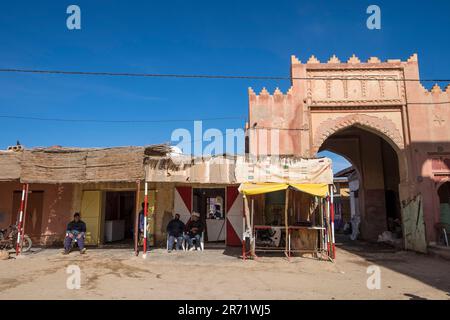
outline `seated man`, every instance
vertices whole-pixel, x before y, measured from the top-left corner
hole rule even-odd
[[[183,238],[183,233],[185,226],[185,225],[180,219],[180,215],[175,213],[175,217],[169,222],[167,226],[168,240],[168,250],[169,254],[172,251],[175,239],[177,240],[176,245],[176,249],[181,251]]]
[[[189,245],[189,251],[194,251],[196,246],[197,250],[199,250],[201,234],[202,234],[204,227],[202,222],[200,219],[200,214],[196,212],[192,213],[190,221],[186,224],[186,228],[185,229],[187,233],[185,237],[185,238]],[[195,248],[194,246],[194,239],[195,240]]]
[[[86,230],[86,224],[80,219],[80,215],[77,211],[74,215],[74,219],[67,225],[66,233],[66,237],[64,243],[64,254],[69,254],[71,248],[72,240],[76,238],[77,243],[81,254],[84,254],[86,250],[84,247],[84,242]]]

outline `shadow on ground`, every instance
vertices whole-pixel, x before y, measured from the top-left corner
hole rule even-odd
[[[433,287],[446,292],[450,297],[450,262],[446,260],[428,255],[414,252],[395,249],[387,244],[367,242],[365,241],[351,241],[346,235],[336,235],[336,246],[340,249],[354,254],[361,257],[367,262],[367,266],[374,264],[394,271],[422,282]],[[412,300],[423,300],[425,298],[409,293],[404,294]],[[365,264],[365,262],[355,261],[356,264]],[[337,261],[339,260],[339,256],[337,256]]]

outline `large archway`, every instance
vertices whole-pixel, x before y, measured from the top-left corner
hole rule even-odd
[[[356,171],[359,180],[358,201],[360,220],[360,238],[373,241],[377,240],[379,235],[386,231],[391,231],[395,238],[402,239],[401,208],[400,203],[399,186],[401,179],[401,172],[399,164],[399,151],[395,149],[395,142],[389,139],[389,137],[373,128],[368,129],[357,124],[350,125],[335,131],[325,138],[318,151],[328,150],[344,157],[351,162]]]

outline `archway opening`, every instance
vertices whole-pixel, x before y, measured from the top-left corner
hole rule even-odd
[[[399,187],[400,179],[398,155],[387,138],[373,130],[360,127],[354,125],[334,133],[327,138],[320,148],[319,152],[326,150],[341,155],[351,163],[354,170],[349,170],[350,173],[354,172],[352,179],[357,181],[357,189],[349,192],[350,201],[357,204],[357,217],[351,217],[359,221],[359,225],[352,223],[353,228],[357,227],[359,232],[359,238],[371,241],[377,241],[380,237],[385,241],[401,246],[402,240],[401,209],[399,195]],[[335,179],[342,173],[337,173]]]

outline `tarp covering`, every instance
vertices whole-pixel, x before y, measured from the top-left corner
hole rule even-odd
[[[279,191],[287,189],[289,185],[285,183],[244,183],[240,185],[239,190],[242,193],[246,195],[256,195],[273,192]]]
[[[280,183],[284,184],[292,182],[296,184],[333,184],[333,175],[331,167],[331,160],[327,158],[311,159],[306,159],[294,157],[276,158],[278,157],[267,157],[255,159],[242,156],[220,156],[204,158],[195,158],[183,155],[163,157],[149,157],[145,160],[146,174],[147,181],[166,182],[202,183],[223,184],[238,184],[247,182],[256,183]]]
[[[295,189],[302,192],[321,197],[325,197],[328,193],[328,185],[326,184],[306,184],[290,183],[289,185]]]
[[[218,157],[196,158],[184,155],[175,155],[168,157],[147,157],[145,160],[146,180],[156,182],[176,182],[193,183],[216,184],[238,184],[235,174],[236,157],[232,156]]]
[[[244,183],[239,187],[239,191],[244,194],[249,196],[273,192],[277,191],[286,190],[289,186],[299,191],[307,193],[313,195],[321,197],[325,197],[328,192],[328,184],[310,184],[288,183]]]
[[[236,179],[240,182],[266,182],[287,183],[292,182],[304,184],[333,184],[333,175],[331,167],[332,162],[329,158],[307,159],[292,157],[279,158],[277,157],[268,157],[260,158],[256,160],[239,157],[236,161]]]

